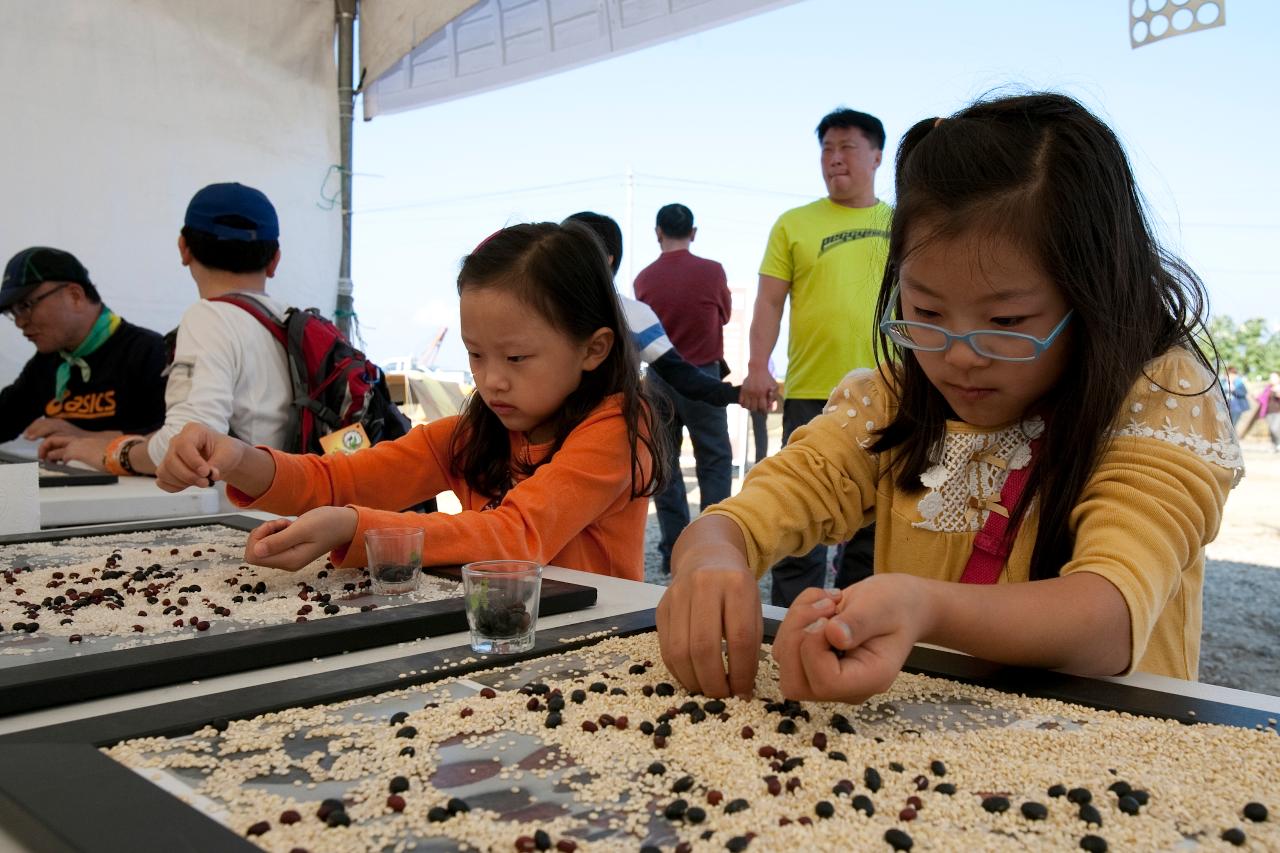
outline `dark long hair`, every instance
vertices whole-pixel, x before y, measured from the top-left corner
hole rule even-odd
[[[463,260],[457,283],[459,295],[468,289],[501,287],[554,327],[578,342],[586,342],[600,327],[612,330],[614,340],[606,359],[593,370],[584,372],[579,386],[566,398],[556,417],[553,444],[549,453],[536,465],[512,459],[508,430],[474,391],[465,404],[449,446],[454,470],[474,490],[499,502],[512,485],[511,467],[526,476],[553,457],[573,430],[609,395],[620,393],[629,446],[633,497],[653,495],[665,485],[666,453],[661,431],[655,428],[652,411],[639,378],[639,358],[627,326],[600,243],[589,228],[579,223],[513,225],[492,235]],[[642,445],[652,459],[647,472],[640,455]]]
[[[1184,346],[1209,368],[1195,340],[1209,340],[1205,327],[1206,295],[1201,281],[1183,262],[1157,245],[1127,158],[1116,135],[1077,101],[1059,94],[1029,94],[980,101],[951,117],[919,121],[902,139],[896,162],[897,203],[876,317],[883,316],[907,248],[966,234],[999,234],[1039,261],[1073,310],[1071,366],[1037,407],[1046,413],[1047,428],[1027,486],[1011,517],[1014,523],[1024,516],[1034,495],[1041,515],[1030,570],[1031,579],[1054,578],[1073,553],[1068,518],[1097,464],[1122,405],[1147,362],[1174,347]],[[897,375],[901,398],[896,416],[879,434],[872,451],[897,450],[891,470],[900,489],[914,491],[944,438],[949,407],[916,362],[880,334],[877,344],[884,364]]]

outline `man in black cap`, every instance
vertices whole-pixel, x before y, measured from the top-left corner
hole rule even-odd
[[[285,351],[269,330],[248,309],[218,298],[231,296],[250,301],[266,314],[282,321],[288,308],[267,296],[265,289],[280,260],[278,215],[263,192],[238,183],[217,183],[198,190],[189,203],[177,245],[183,266],[187,266],[200,297],[181,317],[164,397],[167,409],[158,427],[104,442],[93,437],[49,438],[47,459],[75,459],[120,474],[154,474],[172,439],[187,423],[198,422],[256,445],[283,448],[290,429],[293,393]]]
[[[0,292],[0,312],[11,318],[36,351],[13,383],[0,391],[0,443],[24,434],[30,440],[46,439],[50,436],[116,435],[122,432],[149,432],[164,422],[165,348],[161,335],[127,322],[104,305],[84,266],[70,253],[53,248],[31,247],[16,254],[6,265]]]

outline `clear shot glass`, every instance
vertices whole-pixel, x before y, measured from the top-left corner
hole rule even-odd
[[[491,560],[465,564],[462,568],[466,613],[470,630],[472,650],[487,654],[506,654],[526,651],[533,648],[540,597],[542,566],[536,562],[515,560]]]
[[[373,593],[385,595],[397,595],[413,591],[418,585],[421,571],[424,531],[419,528],[384,528],[365,531],[365,546]]]

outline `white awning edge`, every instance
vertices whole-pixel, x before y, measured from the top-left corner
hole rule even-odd
[[[437,18],[436,6],[470,6],[459,14],[440,23],[438,29],[418,40],[418,44],[375,77],[373,62],[365,62],[373,82],[365,84],[363,104],[366,121],[380,114],[398,112],[506,86],[629,52],[793,3],[795,0],[504,0],[481,0],[475,3],[437,3],[432,0],[365,0],[361,31],[362,52],[372,9],[381,4],[398,6],[400,27],[411,20],[418,35]],[[410,6],[433,10],[415,15]],[[389,18],[379,18],[374,25],[381,27]],[[383,37],[375,32],[368,36],[381,42]]]

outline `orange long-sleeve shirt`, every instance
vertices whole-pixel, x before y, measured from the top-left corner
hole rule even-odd
[[[408,435],[349,455],[293,455],[270,449],[277,470],[270,488],[256,499],[229,487],[227,494],[237,506],[293,515],[321,506],[352,506],[359,516],[353,541],[331,553],[335,566],[365,566],[364,532],[369,529],[412,526],[424,529],[423,565],[443,565],[490,559],[523,559],[633,580],[643,580],[643,544],[648,498],[633,498],[629,445],[617,394],[605,399],[568,437],[553,458],[523,480],[513,471],[516,483],[498,506],[487,509],[491,498],[477,493],[450,471],[449,442],[458,418],[446,418],[413,429]],[[461,513],[406,513],[386,509],[411,506],[451,489],[463,504]],[[512,459],[538,460],[550,449],[550,444],[530,445],[523,433],[510,432]],[[638,450],[647,476],[651,461],[641,444]]]

